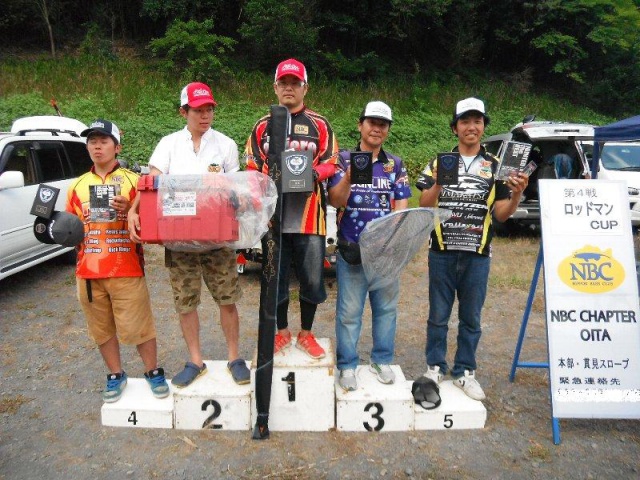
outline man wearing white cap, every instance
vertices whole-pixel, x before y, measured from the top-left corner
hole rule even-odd
[[[165,249],[165,263],[169,268],[175,308],[179,316],[182,332],[189,351],[189,360],[182,371],[172,378],[172,384],[179,388],[188,386],[199,377],[206,373],[207,367],[203,360],[199,339],[200,323],[197,309],[200,303],[201,286],[204,281],[220,311],[220,323],[227,343],[228,357],[227,369],[236,383],[241,384],[249,383],[250,373],[243,358],[239,357],[239,316],[236,304],[242,294],[238,279],[235,251],[227,247],[204,252],[181,252]],[[149,161],[150,175],[170,174],[175,175],[234,172],[239,171],[238,150],[234,141],[225,135],[211,128],[217,103],[209,86],[199,82],[192,82],[182,89],[180,97],[180,113],[186,120],[185,128],[162,138],[156,147]],[[140,241],[139,232],[140,226],[136,203],[129,214],[130,229],[135,240]]]
[[[435,227],[432,233],[429,257],[429,313],[427,325],[426,361],[428,369],[424,376],[438,384],[448,372],[446,359],[448,324],[456,294],[459,302],[459,325],[457,339],[457,348],[451,373],[453,383],[473,399],[484,400],[485,394],[475,377],[477,348],[481,334],[481,311],[485,299],[490,265],[491,243],[493,234],[492,215],[502,223],[516,210],[522,194],[528,183],[527,175],[518,173],[505,182],[494,179],[500,161],[484,149],[480,143],[489,120],[482,100],[473,97],[458,101],[449,127],[458,139],[458,145],[452,150],[459,153],[458,183],[454,185],[441,185],[437,183],[437,159],[431,161],[419,176],[416,186],[421,190],[420,207],[440,207],[453,211],[453,217]],[[433,409],[440,400],[433,402]]]
[[[303,100],[308,90],[306,67],[297,59],[289,59],[280,63],[276,70],[273,87],[280,105],[287,107],[291,115],[291,133],[287,141],[287,149],[311,151],[313,159],[313,191],[309,193],[288,193],[283,196],[282,238],[278,293],[277,322],[278,330],[275,337],[274,354],[291,345],[292,335],[288,327],[289,283],[290,266],[293,261],[300,287],[301,328],[295,345],[311,357],[316,359],[325,357],[325,351],[318,343],[311,331],[317,305],[325,301],[324,269],[326,225],[326,199],[322,182],[334,175],[338,154],[338,143],[329,122],[322,116],[306,107]],[[256,123],[246,144],[245,156],[247,168],[268,174],[267,156],[269,141],[267,130],[269,119],[268,114]]]
[[[380,101],[368,102],[357,121],[361,140],[354,150],[372,152],[372,183],[352,184],[351,151],[341,151],[337,172],[328,182],[330,204],[338,209],[338,246],[337,273],[338,291],[336,310],[337,366],[340,371],[339,384],[345,391],[357,390],[356,368],[360,362],[357,349],[362,327],[362,315],[368,293],[372,314],[372,329],[373,347],[371,352],[369,369],[382,384],[393,384],[396,377],[390,367],[394,356],[397,307],[399,295],[399,282],[396,278],[389,286],[368,292],[368,283],[360,258],[358,241],[361,233],[369,222],[395,211],[407,208],[411,191],[405,166],[400,158],[387,152],[382,148],[392,124],[392,112],[388,105]]]

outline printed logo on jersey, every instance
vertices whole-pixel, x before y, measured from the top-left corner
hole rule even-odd
[[[612,256],[612,249],[602,250],[596,246],[586,245],[582,249],[577,250],[560,262],[558,269],[558,274],[562,282],[574,290],[585,293],[602,293],[609,292],[619,287],[625,279],[625,270],[621,263]]]
[[[393,159],[388,159],[388,160],[383,166],[383,170],[385,173],[389,173],[393,172],[395,165],[395,160]]]
[[[306,125],[295,125],[294,128],[294,134],[304,135],[308,135],[309,133],[309,127]]]
[[[491,167],[484,167],[484,166],[479,169],[478,174],[480,176],[487,179],[491,178],[492,174],[492,172]]]

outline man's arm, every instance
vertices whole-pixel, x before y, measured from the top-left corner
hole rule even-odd
[[[336,208],[341,208],[346,206],[351,192],[351,182],[350,177],[351,171],[351,167],[349,166],[341,180],[335,185],[329,188],[328,191],[329,204]]]
[[[528,184],[528,176],[518,172],[516,175],[512,175],[506,183],[507,187],[511,190],[511,194],[510,198],[506,198],[495,202],[493,210],[493,214],[496,220],[500,222],[506,221],[516,210],[521,199],[522,193],[526,188]]]

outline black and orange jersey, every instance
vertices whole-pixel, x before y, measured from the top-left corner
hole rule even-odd
[[[318,176],[318,181],[314,183],[314,190],[310,193],[288,193],[283,196],[283,208],[282,233],[318,234],[326,236],[326,203],[325,190],[322,182],[334,175],[338,158],[338,147],[337,140],[329,123],[324,117],[304,106],[301,111],[291,115],[291,132],[287,142],[286,149],[303,150],[310,150],[313,155],[313,167]],[[269,145],[269,138],[267,132],[267,128],[270,116],[268,115],[261,118],[255,125],[245,147],[245,160],[248,169],[256,170],[268,175],[268,167],[267,160]]]

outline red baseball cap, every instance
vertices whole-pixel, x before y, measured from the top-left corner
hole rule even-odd
[[[274,81],[276,81],[283,77],[287,75],[292,75],[296,77],[302,81],[307,82],[307,72],[305,67],[303,63],[293,58],[280,62],[276,70]]]
[[[188,105],[189,107],[196,108],[205,105],[212,105],[216,107],[217,103],[214,98],[211,90],[209,86],[200,82],[191,82],[182,89],[180,100],[180,106]]]

